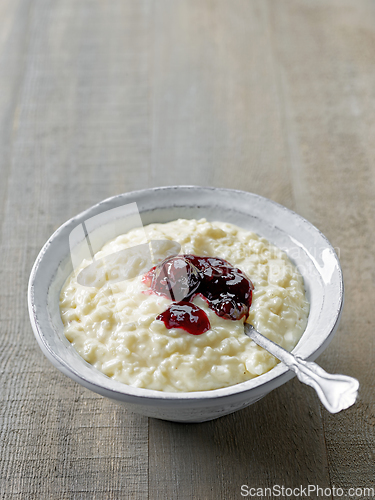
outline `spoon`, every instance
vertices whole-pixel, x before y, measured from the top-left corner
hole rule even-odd
[[[330,413],[337,413],[351,406],[355,403],[357,396],[359,387],[359,383],[357,379],[344,375],[327,373],[319,366],[313,362],[306,361],[284,349],[258,332],[252,325],[245,323],[245,334],[253,340],[258,345],[266,350],[271,354],[284,363],[290,370],[294,371],[300,381],[314,388],[321,402]]]

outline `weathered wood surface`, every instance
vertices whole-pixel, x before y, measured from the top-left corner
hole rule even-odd
[[[0,7],[0,329],[0,496],[5,499],[127,498],[132,499],[239,499],[241,484],[257,487],[316,485],[323,487],[374,487],[374,301],[375,143],[375,8],[372,0],[336,1],[161,0],[2,0]],[[355,407],[333,417],[322,409],[314,393],[294,380],[245,410],[209,423],[193,425],[174,424],[140,417],[82,388],[55,370],[40,352],[29,325],[26,296],[28,275],[37,253],[50,234],[67,219],[101,199],[125,191],[166,184],[198,184],[238,188],[259,193],[298,211],[323,231],[340,253],[347,293],[343,317],[337,336],[318,361],[325,369],[355,375],[361,382],[360,398]]]

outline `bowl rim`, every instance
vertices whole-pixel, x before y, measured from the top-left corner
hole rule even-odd
[[[126,400],[146,405],[150,399],[167,402],[202,400],[211,401],[232,396],[250,391],[266,393],[281,385],[295,376],[281,361],[275,367],[263,374],[243,382],[222,388],[204,391],[178,392],[167,392],[135,387],[111,379],[81,358],[83,363],[104,377],[107,383],[105,387],[81,375],[74,367],[59,356],[50,346],[43,333],[45,326],[40,324],[37,308],[35,302],[35,282],[41,270],[44,258],[49,248],[58,237],[62,235],[66,228],[74,223],[86,219],[88,215],[107,204],[123,198],[154,193],[161,191],[179,190],[214,191],[232,194],[245,195],[273,205],[276,209],[286,211],[296,218],[300,223],[313,229],[324,241],[327,247],[331,249],[335,258],[338,272],[339,288],[335,322],[324,338],[320,346],[304,359],[314,360],[330,343],[337,329],[343,309],[344,297],[344,286],[341,265],[334,249],[329,241],[322,232],[307,220],[292,210],[274,201],[255,193],[234,189],[206,186],[182,185],[162,186],[126,192],[109,197],[93,205],[74,216],[58,227],[43,246],[34,263],[30,275],[28,286],[28,305],[30,320],[35,337],[42,351],[52,364],[70,378],[95,392],[117,400]],[[59,262],[51,282],[56,274]]]

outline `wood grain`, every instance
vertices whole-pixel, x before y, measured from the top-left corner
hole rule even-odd
[[[111,0],[3,0],[0,5],[0,204],[0,497],[6,499],[230,499],[241,498],[241,484],[257,487],[316,485],[323,487],[374,487],[375,426],[374,375],[374,313],[375,130],[375,5],[369,0],[317,0],[313,2],[244,0]],[[99,200],[118,193],[151,186],[174,184],[213,185],[255,191],[299,212],[323,231],[340,254],[346,286],[346,301],[341,326],[332,344],[318,360],[326,370],[354,375],[361,383],[360,399],[354,408],[333,416],[322,410],[314,392],[293,380],[247,409],[206,424],[182,425],[137,416],[82,388],[55,370],[39,351],[29,324],[26,295],[28,277],[35,257],[47,238],[64,221]]]
[[[283,68],[285,92],[289,103],[294,139],[298,147],[300,182],[303,186],[303,195],[297,205],[298,211],[318,226],[327,236],[338,250],[343,268],[347,298],[340,330],[329,349],[320,358],[321,365],[329,371],[345,372],[358,378],[361,384],[360,398],[356,406],[336,416],[322,413],[330,472],[331,483],[347,488],[353,485],[374,487],[374,396],[372,391],[374,376],[374,351],[373,334],[375,319],[371,298],[374,293],[374,257],[375,245],[372,236],[375,218],[375,168],[374,118],[375,76],[373,65],[375,54],[374,5],[368,2],[330,2],[319,4],[320,9],[295,4],[289,9],[274,8],[272,19],[275,35],[279,41],[278,58]]]
[[[2,245],[0,251],[2,266],[1,309],[1,361],[2,377],[0,489],[4,498],[58,499],[63,498],[144,498],[148,488],[148,419],[137,416],[82,388],[55,370],[41,353],[33,337],[28,320],[26,294],[28,274],[39,250],[52,231],[69,217],[118,189],[122,191],[136,187],[122,170],[124,163],[129,165],[129,172],[138,171],[136,180],[147,176],[147,169],[142,172],[142,164],[147,164],[148,154],[142,155],[143,143],[148,140],[149,123],[144,100],[147,63],[132,51],[142,44],[148,21],[147,4],[119,3],[115,6],[100,3],[32,2],[26,28],[19,24],[23,19],[20,10],[14,9],[12,31],[18,33],[19,58],[24,61],[23,71],[14,72],[15,86],[18,90],[8,127],[2,138],[11,137],[10,166],[2,164],[2,172],[9,170],[2,200]],[[130,74],[128,84],[119,88],[116,83]],[[134,33],[139,33],[139,38],[132,43]],[[123,93],[121,100],[112,89]],[[122,108],[118,106],[118,99],[124,103]],[[0,79],[6,79],[5,70]]]

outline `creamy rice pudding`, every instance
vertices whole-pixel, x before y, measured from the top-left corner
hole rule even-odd
[[[92,262],[84,261],[68,278],[61,292],[60,309],[66,337],[83,358],[108,376],[129,385],[162,391],[204,391],[225,387],[245,381],[262,374],[274,367],[278,361],[244,334],[243,321],[249,322],[261,333],[288,350],[292,350],[305,330],[309,310],[302,277],[285,253],[256,234],[228,223],[181,219],[163,224],[152,224],[141,229],[135,229],[109,242],[95,255],[96,267],[89,267]],[[251,306],[248,315],[240,313],[235,321],[215,312],[202,294],[191,294],[190,303],[208,317],[209,327],[202,333],[194,335],[181,328],[168,328],[160,318],[171,305],[171,298],[154,292],[145,276],[145,261],[141,252],[130,257],[124,250],[145,244],[145,232],[149,241],[159,241],[158,253],[153,253],[157,264],[158,256],[176,253],[175,242],[181,246],[181,254],[222,259],[248,277],[253,285]],[[127,267],[133,269],[126,280],[118,281],[119,277]],[[86,273],[86,281],[80,279]]]

